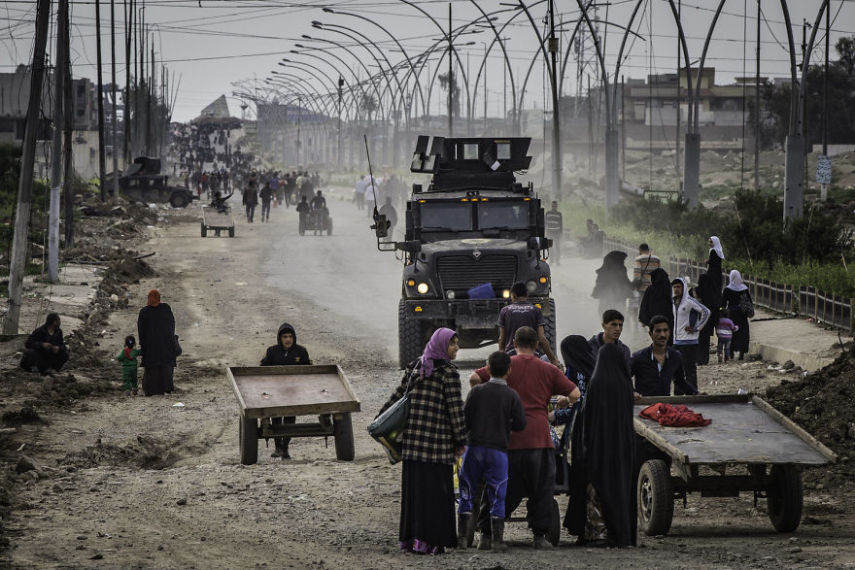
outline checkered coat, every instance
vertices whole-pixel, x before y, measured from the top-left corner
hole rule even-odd
[[[454,464],[454,450],[465,445],[466,436],[460,378],[455,365],[446,360],[436,360],[433,373],[428,377],[420,379],[417,372],[413,377],[410,389],[410,413],[407,427],[401,438],[403,460],[407,460],[434,463]],[[405,373],[401,383],[381,410],[381,413],[404,395],[412,370],[412,365]]]

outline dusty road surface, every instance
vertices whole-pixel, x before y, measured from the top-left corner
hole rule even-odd
[[[573,547],[566,533],[559,549],[534,551],[524,523],[511,523],[506,535],[512,548],[503,554],[465,550],[430,558],[397,552],[399,466],[391,466],[364,430],[398,381],[396,319],[401,267],[392,254],[377,253],[364,211],[357,213],[349,202],[330,199],[335,235],[297,237],[295,210],[274,209],[270,224],[238,222],[237,238],[200,237],[198,221],[156,228],[139,250],[158,254],[149,260],[157,275],[131,287],[131,306],[111,313],[98,342],[107,376],[120,377],[118,368],[106,360],[121,347],[123,336],[136,332],[136,315],[149,288],[158,288],[175,313],[184,352],[176,372],[176,393],[163,397],[123,397],[116,382],[43,417],[45,423],[25,424],[16,436],[39,467],[39,476],[20,477],[15,490],[18,505],[5,523],[11,546],[0,562],[15,568],[207,568],[291,567],[296,568],[562,568],[570,566],[743,567],[855,566],[855,520],[852,488],[806,489],[804,522],[795,534],[775,534],[766,515],[765,500],[755,508],[752,497],[708,499],[690,495],[686,510],[678,503],[670,536],[641,539],[638,549],[612,550]],[[361,400],[363,413],[355,414],[356,461],[337,463],[332,445],[321,438],[295,439],[291,446],[292,461],[273,460],[261,441],[258,465],[240,466],[238,452],[238,406],[223,373],[224,365],[256,365],[283,321],[291,322],[316,363],[341,364]],[[596,305],[589,300],[593,264],[565,262],[555,270],[560,335],[596,331]],[[781,379],[761,363],[701,370],[702,388],[712,392],[734,392],[737,386],[755,390]],[[465,379],[487,352],[461,351],[461,374]],[[563,513],[567,498],[558,497]]]

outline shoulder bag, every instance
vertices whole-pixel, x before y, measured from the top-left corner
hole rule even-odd
[[[754,306],[750,296],[747,291],[740,292],[739,305],[739,309],[743,314],[746,318],[753,318],[755,313]]]
[[[419,368],[417,364],[408,374],[407,384],[403,396],[378,416],[374,420],[368,427],[369,435],[382,445],[389,459],[390,463],[394,464],[400,461],[402,457],[402,448],[400,439],[408,424],[410,408],[410,390],[414,378],[418,373]]]

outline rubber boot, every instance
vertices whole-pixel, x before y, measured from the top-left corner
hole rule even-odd
[[[482,531],[480,534],[479,543],[477,549],[480,550],[491,550],[492,544],[491,536]]]
[[[503,542],[504,524],[505,522],[503,518],[492,517],[491,521],[492,543],[491,547],[493,551],[502,551],[507,550],[508,546]]]
[[[469,538],[472,534],[474,529],[472,527],[474,521],[471,513],[458,513],[458,519],[457,536],[458,548],[465,549],[470,546]]]

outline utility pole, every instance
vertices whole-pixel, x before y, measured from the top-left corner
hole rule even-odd
[[[337,156],[339,168],[342,168],[342,124],[341,120],[342,104],[342,90],[345,82],[342,76],[340,74],[338,81],[337,122]]]
[[[104,122],[103,89],[102,44],[101,46],[101,23],[100,0],[95,0],[96,16],[96,44],[97,84],[98,129],[99,137],[98,149],[99,157],[99,179],[100,197],[102,201],[106,201],[105,172],[106,168],[105,159],[105,135]]]
[[[682,56],[680,37],[678,33],[677,38],[677,44],[676,48],[677,54],[677,63],[676,110],[676,149],[675,162],[677,177],[678,181],[682,180],[680,167],[681,147],[681,102],[682,72],[681,68]],[[678,18],[681,22],[681,10],[682,0],[678,0]],[[691,73],[691,65],[686,61],[687,73]]]
[[[754,142],[755,146],[754,159],[754,191],[759,192],[759,172],[760,150],[760,133],[761,111],[760,86],[761,36],[761,0],[757,0],[756,29],[756,49],[755,72],[755,109]]]
[[[64,180],[63,184],[65,231],[65,248],[73,246],[74,230],[74,209],[71,184],[73,168],[72,149],[73,124],[72,81],[70,54],[70,30],[68,10],[66,11],[63,25],[66,31],[66,48],[64,54],[65,61],[64,104],[65,108],[63,129],[64,133]]]
[[[125,41],[125,93],[123,103],[123,120],[124,130],[123,134],[124,144],[123,153],[125,167],[130,163],[130,112],[131,90],[131,46],[133,13],[134,9],[133,4],[133,0],[127,0],[123,3],[124,13]]]
[[[830,44],[830,2],[826,3],[825,26],[825,41],[824,64],[823,89],[823,104],[822,127],[822,150],[823,160],[830,162],[828,158],[828,92],[829,54]],[[820,199],[824,202],[827,198],[827,183],[821,182]]]
[[[115,32],[115,0],[110,0],[111,32],[111,79],[112,111],[111,118],[112,130],[111,137],[112,159],[112,168],[113,172],[112,181],[112,191],[115,198],[119,197],[118,172],[118,165],[117,124],[117,116],[116,55]]]
[[[66,72],[64,68],[65,60],[66,39],[68,31],[65,27],[65,15],[68,9],[68,0],[59,0],[57,12],[57,24],[54,76],[54,105],[53,136],[51,156],[52,165],[50,179],[50,189],[48,235],[48,269],[47,273],[49,282],[54,283],[58,282],[60,203],[60,189],[62,181],[62,138],[64,87]]]
[[[560,132],[559,99],[558,94],[557,63],[558,41],[555,30],[554,0],[549,0],[549,18],[550,34],[548,42],[548,49],[551,61],[550,70],[550,75],[552,91],[552,131],[553,171],[552,178],[553,194],[558,201],[562,196],[561,180],[562,176],[562,154]]]
[[[150,64],[151,68],[151,74],[146,82],[147,91],[146,92],[146,113],[145,136],[145,156],[151,156],[152,119],[152,99],[155,95],[154,80],[154,52],[153,41],[149,40],[151,44],[150,48],[151,50]]]
[[[453,137],[453,54],[452,31],[452,3],[448,3],[448,30],[447,34],[448,44],[448,95],[447,100],[448,122],[448,138]]]
[[[26,266],[29,223],[30,218],[36,141],[41,110],[42,90],[48,29],[50,14],[50,0],[37,0],[36,27],[33,60],[31,71],[29,97],[18,189],[17,206],[15,212],[15,226],[10,267],[8,309],[4,322],[3,333],[17,335],[21,305],[23,278]]]

